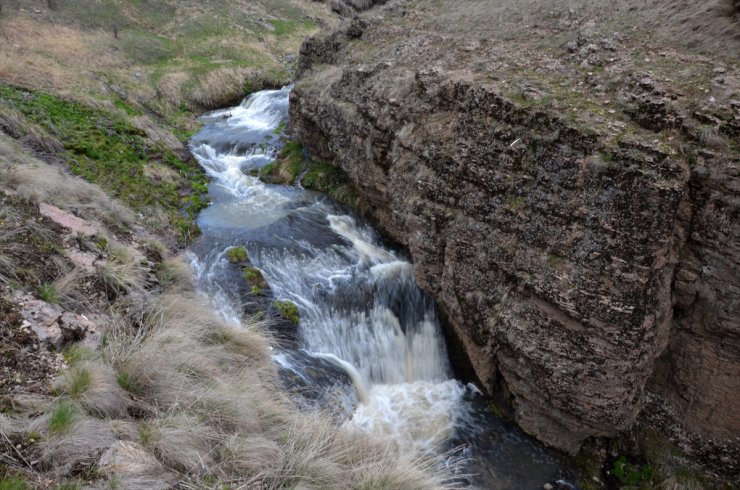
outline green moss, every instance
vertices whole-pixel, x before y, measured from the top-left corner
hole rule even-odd
[[[0,83],[0,97],[3,105],[16,109],[31,121],[41,126],[53,136],[64,143],[63,155],[73,172],[89,181],[100,185],[110,193],[144,215],[157,215],[163,211],[183,241],[191,240],[197,233],[193,218],[208,204],[203,197],[206,190],[207,179],[194,160],[183,161],[170,150],[152,143],[143,132],[130,124],[123,116],[88,107],[79,103],[55,97],[41,92],[28,91]],[[144,172],[145,165],[152,161],[158,161],[174,170],[183,177],[182,184],[151,180]],[[134,110],[126,105],[126,113]],[[118,105],[126,103],[119,101]]]
[[[79,414],[77,407],[72,403],[64,400],[55,407],[51,414],[48,425],[49,432],[51,435],[60,434],[66,432],[70,429],[77,419]]]
[[[301,185],[305,188],[328,194],[333,200],[352,207],[356,207],[358,203],[357,193],[349,178],[343,170],[327,163],[315,162],[307,158],[302,145],[296,141],[289,141],[282,149],[276,161],[263,167],[260,173],[260,179],[266,182],[276,184],[291,184],[302,174]]]
[[[568,457],[569,464],[576,470],[578,487],[584,490],[598,490],[604,488],[600,482],[602,478],[602,461],[600,460],[598,447],[593,439],[588,439],[583,445],[577,455]]]
[[[281,316],[295,324],[298,325],[300,321],[300,318],[298,308],[296,304],[290,301],[286,300],[274,300],[274,305]]]
[[[232,247],[227,250],[226,255],[229,262],[233,264],[238,264],[246,262],[249,260],[248,253],[245,247],[241,246],[236,247]]]
[[[262,274],[260,270],[252,267],[244,267],[243,272],[244,278],[254,287],[260,288],[260,290],[267,287],[267,283]]]
[[[625,456],[622,456],[614,462],[612,469],[612,474],[624,485],[632,487],[646,485],[652,482],[655,471],[652,466],[648,464],[640,465],[629,462]]]
[[[257,286],[252,286],[250,292],[254,295],[259,295],[262,293],[263,289]]]
[[[133,108],[129,103],[122,99],[118,97],[113,99],[114,106],[126,113],[127,115],[135,117],[144,114],[140,110]]]
[[[17,476],[11,476],[0,479],[0,490],[25,490],[30,487],[28,487],[23,479]]]
[[[279,135],[283,133],[286,127],[286,123],[284,122],[280,122],[273,132],[273,134]]]

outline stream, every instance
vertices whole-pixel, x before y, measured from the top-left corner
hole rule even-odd
[[[239,326],[246,308],[257,300],[225,256],[232,246],[246,247],[252,265],[261,271],[275,299],[290,300],[298,306],[300,323],[275,335],[286,340],[272,351],[286,388],[303,409],[322,408],[336,418],[338,424],[372,434],[392,443],[399,451],[463,461],[449,469],[460,483],[474,488],[537,489],[548,483],[570,489],[558,480],[567,472],[559,457],[522,432],[516,425],[493,416],[476,386],[454,379],[434,303],[415,283],[409,255],[384,243],[364,219],[322,194],[300,188],[265,184],[255,176],[258,169],[273,161],[283,143],[279,131],[287,122],[290,87],[252,94],[239,106],[209,113],[201,117],[204,127],[191,141],[191,151],[208,174],[211,205],[202,211],[197,221],[203,233],[189,250],[197,285],[227,321]]]

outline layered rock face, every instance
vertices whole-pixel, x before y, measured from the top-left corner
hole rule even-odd
[[[360,20],[329,37],[307,41],[302,50],[299,80],[291,96],[291,124],[313,158],[330,161],[345,170],[365,200],[365,210],[385,232],[406,246],[413,257],[417,281],[436,299],[455,336],[460,340],[484,389],[506,396],[518,425],[549,445],[574,453],[587,436],[611,436],[629,428],[640,410],[647,386],[670,401],[687,425],[713,437],[730,438],[740,433],[740,420],[731,408],[740,404],[740,365],[738,207],[738,154],[681,149],[675,141],[691,141],[691,125],[666,102],[665,94],[652,80],[640,79],[617,94],[636,129],[625,136],[622,122],[616,138],[611,123],[588,126],[566,118],[560,110],[536,103],[473,72],[425,62],[424,40],[434,34],[405,35],[391,44],[387,17],[403,17],[393,5],[385,19]],[[716,121],[721,132],[737,136],[737,114]],[[369,54],[367,44],[384,44],[383,50]],[[677,135],[669,140],[655,135],[665,130]],[[402,59],[388,54],[421,51]],[[449,40],[453,57],[457,37]],[[460,43],[460,54],[469,44]]]

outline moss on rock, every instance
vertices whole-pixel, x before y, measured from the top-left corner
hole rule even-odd
[[[277,300],[273,303],[281,316],[295,324],[298,325],[300,321],[300,318],[298,308],[296,304],[290,301],[286,300]]]
[[[241,246],[232,247],[227,250],[226,255],[229,262],[233,264],[239,264],[247,262],[249,258],[248,253],[245,247]]]

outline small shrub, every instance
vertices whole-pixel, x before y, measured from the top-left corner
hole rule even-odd
[[[274,304],[280,315],[289,320],[296,325],[300,323],[300,318],[298,308],[296,304],[290,301],[286,300],[276,300]]]
[[[246,248],[242,246],[238,246],[229,248],[226,254],[227,258],[230,263],[234,264],[245,263],[248,259],[248,254]]]
[[[54,284],[46,283],[39,286],[39,298],[46,302],[55,304],[59,302],[59,295]]]
[[[77,406],[70,402],[66,401],[58,404],[54,409],[49,420],[48,427],[50,435],[59,434],[67,432],[72,426],[77,419],[78,413]]]

